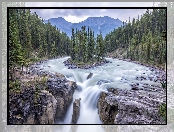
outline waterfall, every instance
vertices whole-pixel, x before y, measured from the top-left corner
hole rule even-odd
[[[64,67],[63,61],[68,60],[68,56],[63,58],[52,60],[50,60],[43,64],[43,70],[54,72],[57,72],[63,74],[68,80],[75,81],[78,87],[75,91],[74,95],[73,96],[73,101],[75,100],[76,99],[81,98],[80,105],[80,115],[77,124],[102,124],[101,120],[99,118],[97,106],[98,97],[102,91],[107,91],[107,88],[111,87],[116,88],[127,89],[131,89],[130,85],[134,82],[138,83],[142,83],[140,81],[135,78],[138,77],[142,77],[146,78],[150,75],[152,74],[152,73],[149,68],[141,65],[116,59],[108,58],[107,59],[113,63],[108,63],[104,65],[89,69],[68,69],[65,65]],[[73,107],[73,103],[72,102],[68,108],[68,109],[64,118],[63,121],[57,122],[55,123],[60,124],[69,124],[71,123]],[[93,73],[92,77],[88,79],[87,80],[87,76],[90,74],[88,73]],[[152,83],[148,78],[146,83]],[[80,126],[78,129],[79,129],[80,132]]]

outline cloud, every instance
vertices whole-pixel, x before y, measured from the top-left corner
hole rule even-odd
[[[30,11],[35,12],[42,18],[47,20],[47,19],[51,18],[64,17],[67,21],[75,23],[85,20],[88,17],[109,16],[116,19],[117,18],[123,21],[129,20],[129,16],[130,17],[132,21],[133,16],[135,18],[137,18],[139,13],[140,16],[147,10],[143,9],[33,9]],[[26,4],[26,6],[33,7],[83,7],[81,6],[86,7],[142,7],[142,6],[146,7],[153,6],[153,2],[72,2],[74,3],[70,2],[25,2]],[[156,1],[156,5],[158,4]]]
[[[73,16],[69,15],[69,16],[64,17],[65,20],[69,22],[78,23],[87,19],[89,16],[77,17],[79,16]]]

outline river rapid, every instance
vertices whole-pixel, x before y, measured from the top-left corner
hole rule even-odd
[[[98,112],[97,105],[98,98],[101,92],[103,91],[107,92],[107,88],[114,87],[112,88],[128,89],[128,90],[132,88],[131,85],[138,83],[140,88],[142,83],[146,83],[152,85],[152,84],[158,86],[162,85],[158,82],[150,81],[147,77],[155,77],[154,73],[147,67],[143,66],[142,65],[117,59],[107,58],[106,59],[113,63],[107,63],[101,66],[89,69],[69,69],[62,63],[70,57],[63,57],[65,58],[54,59],[46,61],[42,63],[40,68],[44,71],[47,71],[60,73],[64,75],[68,80],[75,81],[77,85],[77,88],[73,96],[73,101],[76,99],[81,98],[80,105],[80,115],[77,124],[102,124],[102,123],[99,118]],[[73,102],[72,102],[67,111],[63,120],[55,122],[57,124],[70,124],[71,122],[72,115],[73,109]],[[145,81],[137,80],[137,77],[140,77],[147,78]],[[90,74],[88,73],[93,73],[92,77],[88,79],[87,80],[87,76]]]

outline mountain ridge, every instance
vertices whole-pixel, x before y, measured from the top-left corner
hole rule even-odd
[[[74,23],[66,21],[63,17],[51,18],[47,20],[44,20],[45,23],[48,23],[48,20],[51,24],[51,25],[55,26],[59,29],[64,32],[70,37],[71,37],[72,28],[77,29],[75,28],[80,29],[81,29],[82,25],[83,26],[89,27],[88,26],[94,31],[95,37],[100,33],[101,30],[103,36],[104,38],[106,34],[114,30],[114,28],[116,29],[122,25],[123,23],[122,21],[117,18],[117,19],[112,18],[108,16],[101,17],[101,16],[99,17],[89,17],[86,19],[78,23]]]

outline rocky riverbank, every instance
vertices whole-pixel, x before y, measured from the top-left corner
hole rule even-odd
[[[83,69],[87,69],[92,68],[103,65],[107,63],[111,63],[111,62],[105,59],[100,61],[94,62],[90,64],[85,64],[87,63],[81,64],[76,64],[71,62],[70,57],[69,59],[63,62],[66,67],[67,65],[68,69],[77,69],[75,68]]]
[[[141,90],[124,90],[117,88],[110,88],[109,87],[108,92],[102,92],[99,98],[97,106],[98,108],[99,116],[101,120],[104,124],[166,124],[166,123],[160,114],[160,107],[164,102],[166,105],[166,91],[162,88],[155,89],[149,86],[147,91]],[[158,91],[153,93],[151,91]]]
[[[142,65],[148,67],[152,72],[152,74],[147,76],[143,76],[147,73],[144,73],[140,76],[136,77],[136,80],[140,82],[137,83],[128,81],[126,78],[120,79],[124,82],[130,84],[131,88],[131,90],[122,89],[118,88],[108,88],[108,92],[102,92],[99,98],[98,103],[97,105],[99,114],[101,121],[105,124],[166,124],[165,120],[163,118],[160,113],[160,107],[162,104],[166,104],[166,71],[162,69],[156,67],[143,64],[133,61],[126,59],[122,59],[120,60],[131,62]],[[156,82],[154,83],[149,83],[151,84],[146,83],[146,81]]]
[[[153,78],[156,79],[153,81],[158,81],[165,82],[166,80],[166,69],[157,67],[155,66],[153,66],[149,64],[142,63],[138,61],[133,61],[130,59],[123,59],[119,58],[119,60],[121,60],[134,63],[137,64],[143,65],[144,66],[149,67],[149,68],[153,73],[157,75],[157,78]]]
[[[54,122],[63,118],[68,106],[69,106],[73,99],[73,94],[76,88],[76,83],[72,81],[68,81],[63,75],[57,73],[53,73],[42,71],[40,70],[38,65],[41,63],[36,63],[30,67],[28,71],[24,71],[26,72],[21,75],[18,73],[22,71],[16,72],[17,77],[21,83],[19,92],[10,92],[9,95],[9,124],[52,124],[56,123]]]
[[[9,93],[9,116],[9,120],[10,124],[54,124],[55,122],[63,119],[65,114],[68,107],[71,103],[73,99],[73,94],[77,86],[75,82],[69,81],[65,78],[65,76],[58,73],[53,73],[42,70],[39,65],[45,61],[42,61],[31,65],[20,77],[19,72],[16,73],[17,77],[22,83],[20,93]],[[160,83],[166,81],[165,72],[154,67],[149,67],[153,74],[146,76],[144,76],[146,73],[136,77],[137,82],[136,83],[124,78],[121,79],[122,82],[130,84],[132,90],[124,90],[117,88],[109,88],[107,92],[102,92],[100,96],[97,104],[99,116],[101,121],[105,124],[165,124],[159,113],[159,107],[164,103],[166,103],[166,89],[164,89]],[[76,123],[79,117],[80,111],[80,101],[74,105],[73,109],[72,123]],[[96,83],[99,85],[110,82],[109,80],[101,80]],[[91,72],[87,77],[87,79],[91,78],[94,75]],[[145,81],[149,81],[157,82],[150,84]]]

